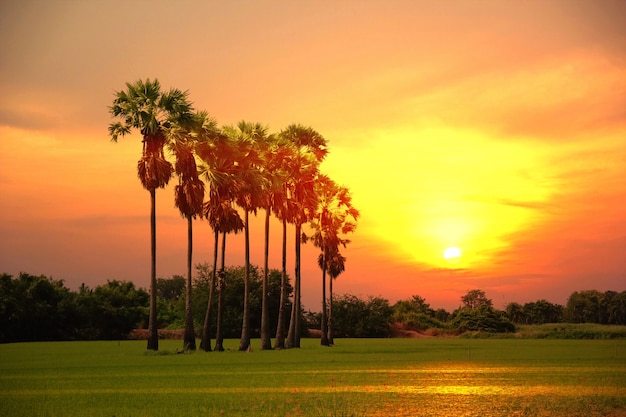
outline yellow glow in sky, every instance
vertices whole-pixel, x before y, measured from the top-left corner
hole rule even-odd
[[[441,128],[416,129],[412,132],[402,131],[379,132],[369,147],[348,150],[332,149],[341,161],[344,182],[351,184],[356,204],[369,208],[362,217],[366,227],[379,238],[387,242],[396,258],[433,267],[451,267],[441,255],[442,249],[453,245],[463,247],[463,257],[454,268],[464,268],[484,266],[492,261],[494,253],[508,245],[507,235],[530,228],[538,215],[526,207],[546,203],[552,194],[551,184],[543,178],[548,173],[542,150],[516,142],[496,141],[478,132]],[[365,172],[356,167],[371,164]]]

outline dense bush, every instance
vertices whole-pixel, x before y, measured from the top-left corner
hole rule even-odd
[[[402,323],[406,328],[411,330],[422,331],[430,329],[444,329],[449,328],[447,324],[429,315],[422,313],[411,312],[402,316],[397,322]]]
[[[526,303],[523,306],[518,303],[509,303],[505,308],[508,317],[512,322],[520,324],[534,324],[559,323],[563,321],[564,315],[564,310],[563,306],[551,303],[545,300],[537,300],[539,301]]]
[[[134,329],[147,327],[149,296],[145,290],[135,288],[133,282],[111,281],[91,289],[84,286],[77,292],[70,291],[61,281],[22,273],[15,279],[7,274],[0,275],[0,342],[47,340],[60,340],[123,339]],[[179,275],[169,279],[160,277],[157,281],[157,318],[160,327],[182,328],[184,323],[185,293],[185,279]],[[233,267],[226,270],[227,275],[225,288],[224,337],[239,337],[242,323],[244,276],[244,267]],[[207,306],[210,279],[210,274],[198,275],[194,287],[192,304],[195,324],[198,329],[202,327]],[[262,285],[259,268],[252,266],[250,280],[251,333],[254,338],[259,335]],[[269,274],[269,305],[272,334],[276,332],[280,292],[281,272],[272,269]],[[212,331],[215,329],[217,294],[214,295]],[[286,307],[286,317],[288,321],[291,304]],[[292,287],[287,284],[287,295],[292,294]],[[304,335],[307,329],[303,326]]]
[[[63,285],[62,281],[49,279],[44,276],[35,276],[20,272],[19,278],[13,279],[11,275],[5,274],[0,275],[0,342],[40,340],[53,340],[61,338],[69,338],[73,325],[56,326],[58,322],[66,324],[69,320],[74,325],[76,320],[73,313],[77,309],[67,299],[70,293]]]
[[[362,300],[355,296],[346,294],[336,297],[333,301],[333,315],[332,320],[333,332],[335,337],[388,337],[391,333],[391,325],[393,321],[393,310],[386,299],[378,297],[370,297],[366,300]]]
[[[243,315],[243,301],[245,268],[242,266],[226,268],[226,280],[224,298],[225,308],[223,314],[223,324],[224,338],[240,338]],[[250,271],[250,280],[249,284],[250,294],[249,300],[250,314],[250,329],[252,337],[259,337],[262,307],[262,270],[252,264]],[[203,324],[207,307],[212,271],[207,269],[205,273],[198,275],[194,283],[192,307],[196,326],[201,328]],[[281,271],[270,268],[268,276],[268,297],[270,317],[270,334],[275,334],[277,326],[278,313],[280,298]],[[212,308],[211,334],[215,333],[217,313],[217,291],[214,291],[214,301]],[[184,293],[181,298],[179,313],[182,321],[184,315]],[[287,296],[291,295],[293,291],[289,276],[287,276]],[[286,311],[287,325],[292,306],[288,303]],[[302,327],[306,330],[306,326]]]
[[[621,325],[626,324],[626,291],[619,293],[612,291],[607,291],[603,293],[595,290],[588,290],[572,293],[568,299],[565,309],[565,317],[568,322],[580,323],[616,324]]]
[[[414,295],[411,299],[398,301],[393,307],[393,317],[395,322],[400,323],[408,329],[419,331],[423,331],[429,329],[444,329],[448,326],[444,322],[449,317],[448,313],[441,309],[436,311],[431,308],[429,304],[425,302],[424,298]]]
[[[496,333],[507,332],[515,332],[515,325],[509,320],[503,312],[497,310],[486,304],[473,308],[463,307],[455,312],[452,319],[448,324],[459,332],[472,331],[479,331]]]
[[[134,328],[146,322],[148,295],[144,290],[135,288],[133,282],[110,281],[91,290],[83,286],[79,292],[72,292],[63,285],[63,281],[51,279],[44,276],[35,276],[23,273],[16,278],[4,273],[0,278],[0,342],[88,339],[115,339],[124,338]]]
[[[519,330],[520,337],[524,338],[543,339],[609,339],[626,338],[626,327],[615,325],[583,324],[560,323],[556,324],[552,323],[550,324],[521,326]]]
[[[147,325],[149,297],[148,293],[142,289],[136,289],[133,283],[113,280],[108,282],[104,285],[96,287],[93,291],[81,291],[78,296],[79,304],[86,306],[86,313],[83,317],[85,321],[84,328],[78,331],[80,338],[101,339],[124,339],[135,328]]]

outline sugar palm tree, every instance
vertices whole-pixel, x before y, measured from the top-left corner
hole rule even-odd
[[[261,346],[261,350],[271,349],[270,319],[269,306],[269,291],[268,287],[269,271],[269,252],[270,218],[274,207],[280,210],[280,202],[284,183],[286,179],[285,171],[283,167],[284,162],[289,154],[289,148],[284,140],[278,135],[268,135],[264,140],[258,142],[262,158],[261,173],[263,175],[265,188],[263,189],[262,204],[265,211],[265,226],[264,241],[265,245],[264,256],[264,270],[262,278],[262,304],[260,338]]]
[[[285,348],[286,329],[286,306],[288,305],[287,284],[287,271],[286,267],[287,255],[287,224],[292,223],[296,212],[296,205],[291,195],[289,183],[290,181],[290,162],[293,158],[295,147],[289,142],[285,140],[282,135],[277,135],[282,154],[281,166],[277,169],[277,175],[281,182],[280,186],[274,191],[272,203],[272,207],[275,214],[282,224],[282,260],[280,293],[280,297],[274,349],[281,349]]]
[[[183,345],[183,350],[196,350],[196,342],[192,309],[192,282],[193,224],[192,220],[203,214],[204,193],[205,189],[204,184],[200,179],[195,153],[200,144],[215,140],[220,136],[216,121],[203,111],[195,114],[192,123],[188,126],[178,126],[170,131],[170,149],[176,158],[175,171],[179,179],[179,184],[174,188],[175,204],[187,221],[188,229],[188,244],[185,319],[185,327]]]
[[[301,241],[301,229],[303,224],[310,220],[312,214],[317,206],[317,199],[314,188],[314,184],[319,173],[319,166],[327,154],[326,139],[312,128],[294,124],[284,129],[280,134],[284,139],[293,145],[293,153],[288,164],[289,172],[287,186],[287,195],[293,200],[294,208],[291,219],[295,226],[295,272],[294,301],[292,306],[290,324],[285,344],[286,348],[300,347],[301,289],[300,263]]]
[[[150,290],[149,334],[147,344],[147,350],[158,350],[158,330],[156,308],[156,189],[165,187],[171,178],[173,173],[172,165],[165,159],[164,149],[167,139],[167,131],[174,125],[181,125],[191,120],[193,108],[188,100],[188,93],[177,89],[171,89],[166,92],[161,91],[160,82],[148,79],[126,84],[126,90],[115,92],[115,97],[109,111],[112,117],[118,120],[109,125],[109,134],[113,142],[117,142],[118,138],[130,134],[133,130],[137,130],[141,133],[143,140],[143,148],[142,155],[137,165],[138,175],[143,187],[150,192],[151,212],[150,218],[151,230],[151,265]]]
[[[205,316],[201,341],[201,349],[207,351],[211,351],[210,340],[210,324],[212,320],[211,313],[213,304],[214,290],[217,290],[218,298],[216,328],[216,338],[215,351],[223,351],[223,336],[222,321],[224,304],[224,288],[226,284],[225,267],[226,237],[228,233],[237,233],[243,229],[243,222],[240,217],[238,212],[231,205],[231,201],[224,201],[220,203],[214,200],[205,203],[204,214],[208,220],[214,232],[214,257],[213,268],[209,290],[209,294]],[[220,233],[222,234],[221,255],[221,265],[218,270],[219,240]]]
[[[339,247],[348,245],[349,240],[344,238],[345,234],[353,232],[359,215],[358,211],[352,206],[351,197],[347,188],[339,186],[327,176],[320,176],[316,184],[316,193],[318,197],[318,206],[310,223],[313,232],[312,239],[315,246],[319,248],[321,252],[318,259],[318,263],[322,271],[322,299],[321,344],[326,346],[330,344],[328,337],[328,323],[326,295],[326,273],[330,268],[336,276],[341,273],[345,259],[339,254]]]
[[[185,327],[183,343],[184,350],[195,350],[196,346],[194,326],[192,311],[192,267],[193,237],[193,219],[201,213],[203,204],[204,194],[204,184],[198,177],[192,147],[187,144],[177,146],[176,153],[177,158],[175,166],[175,170],[179,177],[179,183],[175,188],[175,204],[187,221],[188,235],[187,268],[186,291],[185,318]]]
[[[217,287],[218,295],[218,301],[216,341],[215,350],[223,351],[221,321],[223,309],[223,295],[226,234],[240,231],[244,226],[236,210],[232,208],[232,202],[237,185],[235,181],[235,153],[234,144],[228,136],[214,126],[211,126],[210,140],[201,141],[198,145],[196,151],[202,162],[200,166],[201,175],[209,186],[208,201],[204,202],[203,215],[209,222],[214,233],[214,260],[212,273],[200,347],[206,351],[210,351],[210,328],[214,291]],[[219,273],[217,268],[219,248],[219,234],[223,233],[222,246],[222,265]]]
[[[263,162],[260,155],[259,144],[265,141],[267,134],[267,128],[258,123],[253,123],[242,121],[235,128],[229,127],[225,128],[226,133],[236,140],[239,156],[236,161],[237,172],[236,174],[238,186],[235,199],[237,205],[243,209],[244,215],[245,266],[244,287],[244,297],[242,327],[239,350],[248,350],[250,345],[250,261],[249,216],[251,212],[255,214],[262,205],[264,184],[265,180],[261,173],[260,168]]]
[[[244,227],[243,221],[236,210],[228,202],[227,206],[216,227],[222,233],[221,254],[221,264],[218,273],[217,287],[218,295],[217,315],[216,326],[216,338],[215,351],[223,351],[223,319],[225,286],[227,285],[225,267],[226,238],[229,233],[238,234]]]

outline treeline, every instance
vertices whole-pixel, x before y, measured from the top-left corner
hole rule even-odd
[[[458,333],[469,331],[492,332],[492,333],[516,331],[516,325],[538,325],[550,323],[586,323],[620,325],[626,325],[626,291],[620,293],[613,291],[600,292],[595,290],[573,292],[564,306],[541,300],[521,304],[513,302],[506,305],[503,312],[494,308],[491,299],[487,298],[484,291],[477,289],[470,291],[461,298],[461,306],[450,314],[443,309],[433,310],[421,296],[413,296],[410,300],[399,301],[393,306],[395,323],[400,323],[407,328],[420,331],[429,330],[435,334],[439,331]]]
[[[186,279],[182,276],[176,275],[170,278],[157,278],[158,322],[159,328],[174,329],[184,329],[186,298]],[[226,267],[223,282],[222,334],[224,338],[237,338],[240,334],[244,307],[241,295],[244,291],[245,281],[245,267]],[[209,298],[212,271],[207,264],[198,264],[196,268],[196,273],[193,284],[192,301],[193,322],[196,328],[203,326],[206,316],[207,299]],[[256,265],[251,265],[249,286],[250,294],[249,302],[251,327],[250,331],[252,337],[260,337],[260,327],[262,312],[263,272]],[[271,269],[268,273],[268,280],[266,290],[270,321],[270,331],[275,334],[278,324],[277,320],[280,304],[281,282],[282,274],[279,270]],[[212,335],[216,333],[218,309],[217,303],[212,303],[211,307],[208,333]],[[286,278],[285,289],[288,296],[293,294],[290,276]],[[285,306],[287,313],[291,313],[292,304],[288,301]],[[304,336],[308,328],[304,327]]]
[[[343,295],[333,301],[333,330],[336,337],[388,337],[400,331],[412,331],[423,332],[433,335],[458,335],[468,332],[497,333],[511,333],[517,330],[518,325],[540,325],[550,323],[583,323],[607,325],[626,325],[626,291],[620,293],[613,291],[600,292],[595,290],[573,292],[564,306],[540,300],[523,304],[509,303],[503,311],[493,307],[492,300],[487,297],[484,291],[477,289],[470,291],[460,299],[460,307],[452,312],[431,308],[424,298],[417,295],[405,300],[401,300],[392,305],[385,298],[373,297],[363,300],[351,295]],[[593,332],[581,333],[576,330],[560,337],[586,338],[599,336]],[[309,315],[308,320],[311,327],[318,328],[320,324],[320,313]],[[623,337],[623,332],[614,332],[605,337]]]
[[[587,290],[585,291],[577,291],[571,294],[565,306],[551,303],[545,300],[541,300],[520,305],[519,303],[509,303],[505,308],[507,314],[512,321],[521,324],[537,324],[566,322],[571,323],[590,323],[603,324],[626,325],[626,291],[621,292],[611,291],[602,292],[595,290]]]
[[[149,294],[145,289],[137,288],[132,282],[112,280],[93,289],[83,285],[78,291],[69,290],[61,280],[21,273],[15,279],[7,273],[0,275],[0,343],[28,341],[77,340],[113,340],[126,339],[133,329],[148,327],[149,309]],[[169,278],[159,278],[157,282],[158,328],[181,329],[185,323],[185,295],[186,279],[180,275]],[[239,335],[243,311],[241,295],[244,285],[244,267],[229,267],[225,273],[223,321],[224,337],[233,338]],[[198,265],[192,301],[195,327],[202,326],[209,291],[210,275],[206,265]],[[262,279],[258,267],[252,266],[250,273],[250,314],[252,323],[261,323]],[[270,311],[275,318],[279,308],[282,273],[272,269],[269,273],[268,295]],[[214,334],[217,314],[217,305],[212,305],[213,317],[210,330]],[[250,330],[254,337],[259,337],[259,325]],[[276,332],[277,320],[270,320],[271,330]],[[286,285],[287,294],[291,295],[293,290],[288,281]],[[287,307],[289,313],[291,308],[290,303]]]
[[[93,289],[83,286],[77,291],[72,291],[65,287],[63,281],[51,279],[44,276],[36,276],[21,272],[16,279],[7,274],[0,275],[0,342],[70,340],[123,339],[135,328],[147,326],[148,302],[149,296],[145,290],[136,288],[132,282],[110,281]]]
[[[541,300],[524,304],[509,303],[503,312],[495,308],[482,290],[471,290],[460,299],[461,306],[451,313],[443,309],[432,309],[425,299],[416,295],[392,304],[383,297],[360,298],[348,293],[332,298],[331,337],[391,337],[398,328],[430,333],[452,335],[468,332],[502,333],[515,331],[518,324],[573,323],[626,324],[626,292],[577,291],[572,294],[564,306]],[[63,281],[22,273],[15,278],[7,274],[0,275],[0,342],[66,340],[125,339],[134,328],[147,328],[149,311],[149,295],[144,289],[136,288],[133,283],[113,280],[92,289],[83,285],[77,292],[65,287]],[[159,328],[179,329],[185,327],[186,279],[181,276],[158,279],[156,289],[158,308],[157,320]],[[223,295],[222,333],[224,338],[235,338],[239,335],[243,311],[241,293],[245,285],[245,267],[228,267],[224,276]],[[197,265],[193,288],[192,308],[194,327],[202,327],[206,317],[203,311],[209,294],[212,271],[207,264]],[[263,274],[257,266],[250,268],[250,316],[252,337],[260,337],[262,306]],[[270,270],[268,274],[267,296],[271,317],[276,317],[279,309],[282,275],[279,270]],[[301,318],[306,325],[301,330],[301,335],[306,336],[310,331],[322,329],[322,312],[303,311]],[[217,305],[213,304],[209,332],[214,335],[217,322]],[[276,332],[278,323],[274,318],[270,323],[270,331]],[[293,289],[287,276],[287,293],[291,297]],[[287,302],[286,308],[289,314],[293,305]]]

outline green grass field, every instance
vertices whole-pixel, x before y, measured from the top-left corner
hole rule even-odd
[[[300,350],[237,352],[238,340],[227,340],[224,346],[232,351],[203,353],[174,354],[183,344],[178,340],[161,340],[159,353],[147,352],[145,341],[20,343],[0,345],[0,416],[343,416],[626,416],[626,340],[556,340],[435,338],[430,339],[338,339],[335,348],[321,348],[317,339],[304,339]]]

